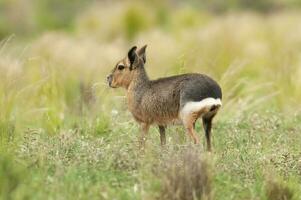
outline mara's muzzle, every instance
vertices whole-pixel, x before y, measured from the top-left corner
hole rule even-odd
[[[112,85],[112,74],[111,74],[107,76],[107,81],[109,86],[112,87],[111,83]]]

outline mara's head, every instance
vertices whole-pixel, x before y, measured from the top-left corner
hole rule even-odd
[[[145,45],[138,50],[136,46],[132,47],[128,52],[126,57],[122,59],[116,64],[111,73],[107,77],[107,81],[110,87],[114,88],[123,87],[127,88],[133,79],[138,69],[144,68],[144,65],[146,61],[145,51],[147,46]]]

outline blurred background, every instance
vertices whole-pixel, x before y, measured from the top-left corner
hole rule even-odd
[[[204,177],[209,183],[201,183],[213,191],[213,198],[208,195],[206,199],[299,199],[301,178],[300,126],[301,112],[301,0],[150,0],[105,0],[0,0],[0,199],[162,199],[168,193],[178,195],[180,191],[170,183],[181,183],[184,192],[191,191],[194,197],[193,176],[196,181],[196,188],[200,188],[198,180]],[[223,91],[223,106],[216,118],[213,130],[213,154],[209,154],[208,165],[199,164],[199,159],[207,156],[198,145],[194,154],[181,154],[182,150],[191,148],[182,128],[170,126],[167,131],[167,145],[165,149],[160,148],[157,127],[151,127],[146,153],[142,157],[137,146],[138,127],[127,110],[124,89],[112,89],[107,86],[105,77],[133,45],[141,46],[147,44],[146,69],[151,79],[189,72],[206,73],[220,83]],[[188,157],[188,168],[182,167],[189,176],[181,176],[181,169],[175,163]],[[196,128],[202,141],[205,145],[202,124],[198,123]],[[270,181],[268,175],[277,181]]]
[[[134,45],[148,45],[146,67],[150,77],[154,78],[188,72],[206,73],[215,78],[222,86],[224,94],[224,107],[220,119],[232,116],[239,116],[245,112],[265,112],[269,110],[287,113],[300,111],[301,93],[301,0],[234,0],[228,1],[216,0],[162,1],[158,0],[150,1],[44,0],[0,0],[0,128],[13,138],[13,133],[26,127],[41,128],[52,134],[63,128],[78,127],[84,120],[100,127],[101,133],[109,126],[112,115],[126,110],[123,89],[112,90],[108,88],[104,79],[119,59],[125,56],[129,48]]]

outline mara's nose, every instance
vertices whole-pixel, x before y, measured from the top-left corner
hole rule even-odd
[[[106,77],[106,78],[109,85],[111,85],[112,79],[112,74],[111,74]]]

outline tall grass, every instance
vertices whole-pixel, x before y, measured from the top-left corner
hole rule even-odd
[[[110,91],[105,83],[105,77],[110,71],[118,59],[124,57],[130,45],[136,45],[148,44],[146,68],[152,78],[186,72],[196,72],[209,74],[221,83],[224,93],[224,107],[222,111],[224,117],[239,115],[251,110],[273,109],[286,112],[292,110],[296,111],[300,110],[301,91],[300,86],[300,58],[299,54],[301,47],[300,27],[295,25],[300,23],[300,15],[296,13],[286,13],[264,16],[250,13],[242,14],[231,14],[215,17],[209,14],[201,14],[187,8],[185,10],[177,9],[172,12],[168,9],[164,10],[156,10],[154,6],[147,10],[143,9],[142,4],[136,3],[134,8],[130,3],[124,3],[120,5],[114,4],[109,7],[95,6],[82,15],[78,17],[75,35],[58,32],[47,33],[34,40],[20,50],[13,39],[2,41],[0,58],[1,80],[1,126],[5,133],[11,135],[18,123],[24,127],[42,127],[50,133],[57,133],[61,129],[80,122],[83,114],[91,120],[110,118],[112,96],[124,95],[120,90]],[[121,98],[113,103],[119,108],[124,102]],[[167,16],[165,24],[160,21],[162,13]],[[93,27],[85,26],[93,21]],[[137,18],[137,22],[130,18]]]

